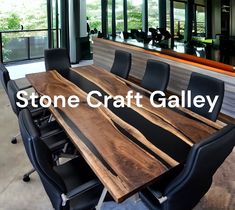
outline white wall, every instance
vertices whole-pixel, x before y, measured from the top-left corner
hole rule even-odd
[[[221,0],[213,0],[212,9],[212,33],[214,38],[215,38],[215,34],[220,34],[221,32]]]
[[[230,22],[231,26],[230,24],[231,30],[231,36],[235,36],[235,1],[233,0],[230,1],[231,9],[231,24]]]
[[[79,38],[83,37],[87,37],[87,29],[86,10],[86,0],[80,0],[80,5],[73,3],[78,0],[69,0],[69,28],[70,46],[70,59],[72,63],[76,63],[77,55],[77,48],[78,46],[77,41],[79,41]],[[76,27],[79,27],[80,31],[80,35],[78,38],[76,32]],[[75,15],[75,18],[79,18],[79,22],[78,20],[75,24],[74,18]],[[74,8],[76,5],[81,8],[80,9],[80,11],[79,8]],[[74,11],[79,11],[79,13],[81,14],[74,13]],[[80,24],[78,25],[74,25],[76,24]]]
[[[76,36],[75,31],[74,16],[74,12],[73,7],[74,9],[74,3],[73,5],[74,0],[69,0],[69,34],[70,50],[70,59],[72,63],[76,62]]]
[[[86,0],[80,0],[80,37],[87,37],[87,21],[86,16],[87,18],[86,11]]]

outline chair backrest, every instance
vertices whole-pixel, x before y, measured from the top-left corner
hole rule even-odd
[[[170,71],[170,65],[166,63],[154,60],[148,60],[144,76],[141,83],[141,86],[150,91],[157,91],[155,90],[165,91],[167,87],[169,81]]]
[[[131,29],[130,31],[130,35],[132,39],[134,39],[138,36],[139,32],[139,30],[137,29]]]
[[[19,114],[19,124],[20,130],[26,151],[27,154],[32,164],[39,175],[43,185],[52,203],[52,204],[55,209],[61,209],[62,203],[61,194],[66,193],[66,189],[65,185],[63,181],[60,177],[53,169],[54,165],[54,161],[53,161],[51,152],[44,142],[40,138],[40,132],[37,128],[28,109],[23,109]]]
[[[67,77],[69,73],[71,65],[70,63],[70,59],[66,49],[62,48],[56,48],[54,49],[47,49],[44,51],[45,63],[46,71],[53,70],[57,70],[63,77]]]
[[[164,194],[168,199],[163,205],[168,207],[167,209],[181,210],[184,209],[192,209],[200,200],[209,189],[211,185],[214,174],[227,157],[232,151],[235,144],[235,125],[228,125],[217,132],[212,136],[205,140],[193,146],[189,154],[185,165],[182,171],[166,188]]]
[[[16,93],[20,90],[19,89],[17,85],[14,80],[10,80],[7,85],[7,89],[9,101],[10,101],[11,107],[14,113],[18,116],[21,109],[21,108],[18,107],[16,103],[19,102],[19,101],[16,95],[18,94]]]
[[[195,107],[192,102],[192,106],[189,109],[196,113],[197,113],[213,121],[216,121],[222,105],[224,96],[224,82],[215,78],[214,78],[194,72],[191,75],[191,76],[187,90],[191,90],[192,95],[192,99],[193,98],[198,95],[201,95],[205,97],[206,95],[210,96],[212,100],[213,100],[215,96],[219,95],[219,98],[212,112],[211,113],[209,112],[210,108],[209,104],[210,103],[206,102],[204,107],[202,108]]]
[[[0,77],[2,85],[6,93],[8,94],[7,89],[7,85],[10,80],[9,72],[8,71],[5,66],[1,63],[0,64]]]
[[[115,56],[112,68],[111,67],[111,72],[125,79],[127,79],[130,71],[132,59],[131,54],[127,52],[119,50],[116,50],[115,52]]]
[[[171,38],[172,36],[169,31],[168,31],[164,28],[158,28],[159,32],[163,35],[165,40],[167,40]]]
[[[153,33],[154,34],[158,33],[157,32],[157,29],[151,27],[150,29],[149,27],[149,32]]]

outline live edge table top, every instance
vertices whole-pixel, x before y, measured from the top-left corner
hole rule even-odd
[[[78,108],[72,108],[68,106],[62,108],[62,104],[58,103],[58,107],[51,106],[50,109],[52,113],[68,134],[74,144],[100,180],[114,198],[116,202],[120,202],[137,192],[142,188],[156,181],[161,175],[179,164],[184,162],[191,147],[196,143],[208,137],[217,131],[222,125],[214,123],[202,118],[195,117],[189,113],[184,113],[184,110],[176,111],[165,108],[153,108],[145,95],[142,101],[143,107],[139,108],[134,103],[131,107],[115,108],[110,102],[108,108],[102,105],[97,108],[91,108],[87,102],[87,93],[93,90],[97,90],[104,94],[113,96],[118,95],[126,96],[127,92],[132,89],[131,83],[120,78],[100,68],[93,66],[88,66],[71,69],[67,80],[55,71],[32,74],[26,76],[29,81],[35,89],[41,95],[49,95],[53,100],[54,96],[62,95],[66,98],[72,95],[78,96],[80,100]],[[92,100],[95,103],[104,99],[101,97],[93,97]]]

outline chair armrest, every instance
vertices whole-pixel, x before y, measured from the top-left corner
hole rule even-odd
[[[59,147],[61,147],[65,145],[68,141],[65,139],[63,139],[55,143],[50,145],[49,148],[52,152],[58,148]]]
[[[36,107],[38,108],[34,108],[29,111],[32,113],[33,113],[46,110],[46,108],[42,107]]]
[[[162,197],[162,193],[159,191],[152,189],[149,187],[146,188],[153,194],[156,199],[157,197],[157,199]]]
[[[34,117],[35,115],[35,122],[39,124],[40,125],[41,123],[45,121],[49,121],[50,115],[48,113],[48,109],[43,107],[41,107],[33,108],[31,105],[27,107],[33,116]]]
[[[55,129],[53,130],[52,130],[48,132],[47,133],[42,135],[41,138],[42,140],[46,140],[46,139],[59,134],[64,132],[64,131],[59,129]]]
[[[158,201],[160,205],[161,204],[164,203],[167,199],[167,197],[166,196],[162,196],[164,195],[159,191],[152,189],[149,187],[147,187],[147,188]]]
[[[29,85],[19,88],[19,91],[28,89],[33,88],[32,85]]]
[[[62,194],[61,196],[62,200],[62,206],[65,206],[67,201],[72,199],[81,194],[87,192],[87,191],[92,189],[102,184],[100,182],[98,179],[94,179],[87,182],[83,184],[84,185],[79,186],[76,188],[72,190],[66,194]]]
[[[162,192],[164,192],[166,187],[171,181],[175,179],[175,178],[182,170],[184,166],[184,164],[180,164],[170,169],[162,176],[161,176],[159,180],[153,184],[151,186],[147,187],[147,191],[151,193],[151,197],[152,195],[158,202],[160,204],[164,203],[167,199],[167,195],[166,197]]]

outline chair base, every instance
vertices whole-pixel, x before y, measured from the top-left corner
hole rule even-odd
[[[13,144],[17,144],[17,138],[15,137],[14,136],[11,140],[12,145]]]
[[[24,175],[22,180],[25,182],[29,182],[30,181],[30,177],[26,175]]]
[[[24,174],[23,179],[21,179],[25,182],[29,182],[30,180],[30,175],[35,172],[35,169],[33,169],[28,172],[29,173]]]
[[[20,132],[18,133],[11,139],[11,143],[13,144],[17,144],[17,137],[21,136],[20,135]]]

